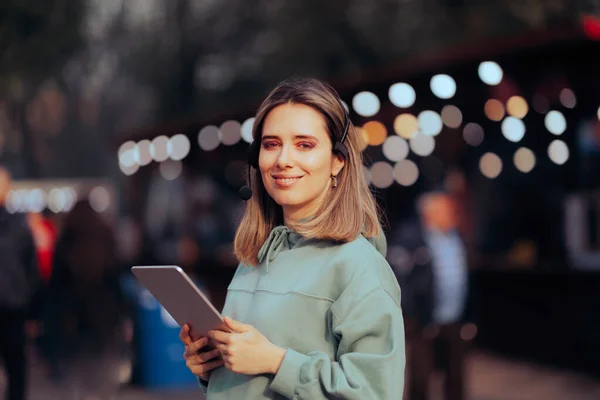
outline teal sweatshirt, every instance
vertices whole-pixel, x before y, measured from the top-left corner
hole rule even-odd
[[[277,226],[271,233],[259,253],[259,264],[255,267],[239,266],[229,286],[223,314],[241,322],[254,326],[273,343],[286,349],[285,356],[277,374],[250,375],[236,374],[223,367],[213,370],[208,385],[201,384],[208,400],[231,399],[320,399],[333,398],[356,399],[401,399],[404,387],[405,347],[403,319],[400,304],[400,289],[392,271],[381,252],[385,254],[385,238],[371,242],[362,235],[352,242],[341,244],[303,238],[284,226]]]

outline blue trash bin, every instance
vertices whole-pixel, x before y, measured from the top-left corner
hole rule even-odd
[[[141,285],[134,276],[129,276],[123,279],[123,285],[127,293],[134,296],[134,327],[136,346],[136,369],[135,374],[137,383],[144,387],[154,389],[182,389],[197,385],[197,379],[186,366],[183,356],[184,347],[179,338],[180,327],[177,323],[146,288]]]

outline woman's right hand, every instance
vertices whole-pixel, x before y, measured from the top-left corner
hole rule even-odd
[[[221,358],[215,360],[216,357],[220,356],[219,350],[215,349],[204,352],[198,352],[209,343],[209,338],[203,337],[195,341],[192,340],[189,334],[189,327],[186,323],[182,328],[179,336],[185,347],[185,351],[183,356],[186,361],[186,365],[192,373],[204,381],[208,381],[212,370],[225,364]]]

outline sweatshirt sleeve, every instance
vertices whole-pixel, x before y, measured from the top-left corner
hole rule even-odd
[[[339,340],[338,350],[334,361],[326,353],[315,351],[305,355],[288,348],[279,370],[270,386],[271,389],[290,399],[325,399],[329,398],[360,399],[382,399],[401,398],[404,387],[405,350],[403,318],[398,300],[394,300],[382,287],[376,287],[354,302],[355,296],[351,295],[341,300],[346,302],[341,305],[337,314],[332,307],[333,314],[332,323],[334,333]],[[342,320],[337,317],[345,314]]]
[[[197,379],[198,381],[199,386],[204,395],[206,396],[208,389],[208,381],[205,381],[198,377]]]

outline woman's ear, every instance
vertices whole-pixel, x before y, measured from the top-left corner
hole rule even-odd
[[[345,159],[341,156],[339,154],[335,154],[332,160],[332,174],[333,176],[337,176],[341,170],[345,165]]]

